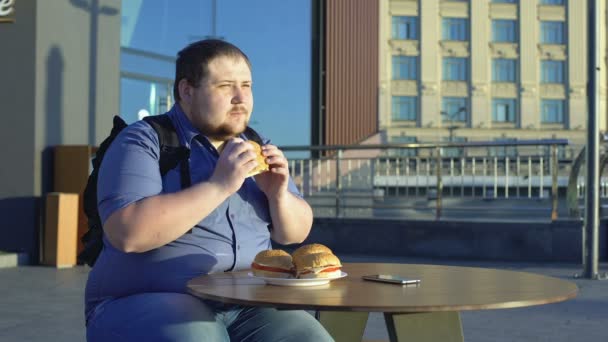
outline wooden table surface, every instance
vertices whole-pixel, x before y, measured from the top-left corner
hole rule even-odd
[[[189,292],[201,298],[236,304],[312,310],[384,312],[405,313],[511,308],[559,302],[577,296],[578,288],[574,283],[559,279],[531,273],[492,269],[435,265],[372,263],[346,263],[342,269],[349,275],[325,285],[306,287],[291,287],[267,285],[261,280],[248,276],[248,271],[221,273],[202,276],[192,279],[188,284]],[[420,279],[421,283],[417,286],[405,286],[381,283],[362,280],[361,276],[369,274],[391,274]]]

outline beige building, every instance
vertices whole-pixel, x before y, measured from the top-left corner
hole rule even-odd
[[[578,147],[585,143],[587,111],[587,15],[587,0],[380,0],[380,65],[379,120],[380,130],[385,130],[391,142],[426,142],[449,141],[474,141],[522,139],[565,138]],[[606,71],[602,72],[600,130],[606,130]],[[601,62],[606,65],[606,44],[601,44]],[[600,10],[605,14],[606,2],[602,1]],[[606,20],[602,20],[602,33],[606,30]]]

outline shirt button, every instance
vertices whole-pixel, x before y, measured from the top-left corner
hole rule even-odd
[[[240,250],[240,245],[239,246],[238,244],[237,249]]]
[[[233,219],[235,219],[235,214],[230,214],[230,217]]]

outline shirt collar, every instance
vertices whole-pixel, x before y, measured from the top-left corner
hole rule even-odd
[[[169,112],[169,116],[173,118],[173,122],[176,123],[177,128],[187,143],[188,147],[190,146],[193,139],[200,133],[192,124],[186,115],[181,108],[178,103],[175,103]]]

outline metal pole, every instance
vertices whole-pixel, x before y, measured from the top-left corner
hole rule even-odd
[[[597,5],[597,0],[588,0],[588,54],[589,58],[588,67],[588,106],[586,163],[587,161],[586,173],[585,216],[583,234],[583,242],[584,268],[583,277],[590,279],[598,279],[598,229],[599,209],[598,205],[599,173],[599,132],[598,119],[600,112],[600,106],[598,92],[599,88],[600,54],[599,47],[601,14]]]
[[[553,221],[557,220],[558,216],[558,149],[557,145],[551,145],[551,165],[552,187],[551,193],[552,199],[552,203],[551,220]]]
[[[436,220],[440,220],[442,213],[442,194],[443,190],[442,173],[442,148],[435,148],[436,154],[436,194]]]

